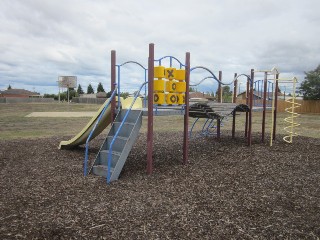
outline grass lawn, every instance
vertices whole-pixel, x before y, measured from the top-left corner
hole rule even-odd
[[[58,118],[24,117],[33,112],[66,112],[97,111],[101,105],[91,104],[43,103],[29,103],[27,104],[0,104],[0,139],[5,140],[5,139],[38,138],[54,136],[72,136],[76,134],[87,124],[90,119],[85,117],[77,118]],[[320,114],[302,114],[297,118],[297,122],[301,124],[296,130],[299,135],[315,138],[320,138]],[[169,116],[165,117],[155,117],[154,126],[154,131],[183,131],[183,116]],[[253,132],[261,132],[262,112],[255,112],[253,115]],[[277,124],[277,134],[285,134],[283,128],[287,126],[283,119],[289,115],[285,113],[278,113]],[[236,131],[244,131],[245,115],[246,114],[242,113],[236,117]],[[223,124],[222,131],[231,130],[232,122],[232,117],[229,117]],[[269,136],[271,124],[271,113],[267,111],[266,128],[266,134]],[[141,132],[147,132],[147,118],[144,117]],[[195,130],[201,129],[205,119],[200,119],[196,125]],[[195,119],[190,118],[189,123],[189,130]]]

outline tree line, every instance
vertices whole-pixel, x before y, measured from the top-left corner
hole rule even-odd
[[[303,96],[303,100],[320,100],[320,64],[316,69],[311,71],[305,72],[305,77],[300,86],[299,91]],[[81,85],[79,83],[77,90],[73,89],[69,89],[70,100],[73,97],[79,97],[80,95],[85,93]],[[231,101],[232,97],[232,92],[229,86],[223,86],[222,90],[224,101]],[[44,94],[44,98],[51,98],[58,99],[58,94]],[[101,82],[99,82],[96,92],[105,92],[104,88]],[[94,94],[95,92],[91,84],[89,84],[86,93],[89,94]],[[67,100],[67,91],[60,93],[60,100]],[[124,92],[119,95],[125,98],[129,97],[129,92]],[[217,91],[214,95],[214,92],[205,92],[213,97],[217,95]],[[190,87],[189,90],[191,92],[196,92],[197,89]],[[107,97],[111,97],[111,92],[107,92]],[[7,89],[12,89],[10,83]],[[280,89],[277,90],[280,91]]]
[[[82,84],[79,84],[76,90],[73,88],[69,88],[69,97],[70,101],[73,97],[78,97],[82,94],[93,94],[95,93],[94,89],[91,84],[88,85],[87,90],[85,93],[81,85]],[[44,94],[44,98],[53,98],[56,100],[58,100],[59,98],[59,94]],[[68,94],[67,91],[65,91],[60,93],[60,99],[62,101],[66,101],[68,96],[66,95]],[[101,82],[99,82],[98,87],[97,85],[96,93],[103,92],[105,92],[104,88]],[[122,97],[125,99],[126,98],[130,95],[129,92],[121,92],[120,95]],[[111,91],[110,91],[106,93],[106,96],[108,99],[111,95]],[[11,90],[11,86],[9,84],[10,88]]]

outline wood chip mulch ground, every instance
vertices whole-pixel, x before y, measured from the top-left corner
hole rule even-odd
[[[284,142],[279,138],[272,147],[259,143],[259,136],[255,135],[252,147],[247,147],[245,139],[238,135],[236,139],[231,139],[230,134],[223,135],[220,142],[212,138],[198,138],[190,141],[189,165],[182,165],[182,133],[155,133],[154,152],[154,173],[150,176],[145,175],[146,161],[146,135],[141,134],[129,156],[120,179],[108,186],[104,178],[93,176],[83,177],[83,168],[84,148],[80,147],[72,151],[57,149],[59,142],[68,138],[52,138],[33,140],[0,141],[0,164],[1,168],[0,189],[0,239],[320,239],[320,139],[297,137],[291,145]],[[91,160],[95,156],[102,138],[98,138],[91,145]]]

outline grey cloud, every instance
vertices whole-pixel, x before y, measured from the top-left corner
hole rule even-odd
[[[287,75],[294,74],[303,79],[303,71],[313,70],[319,63],[320,18],[318,12],[320,5],[318,0],[299,1],[286,0],[282,1],[270,0],[265,1],[247,0],[240,1],[234,0],[219,1],[215,0],[191,1],[193,0],[177,1],[164,0],[160,3],[146,0],[136,1],[66,0],[48,1],[35,0],[21,1],[0,1],[0,89],[7,87],[9,83],[14,87],[35,87],[42,93],[47,91],[54,92],[58,90],[55,86],[57,77],[62,74],[78,76],[78,81],[85,89],[90,82],[95,88],[100,81],[108,89],[110,78],[110,51],[114,48],[117,52],[117,62],[121,63],[130,60],[136,60],[147,67],[148,43],[155,43],[155,56],[174,55],[184,62],[185,52],[191,52],[191,64],[207,66],[217,74],[218,70],[223,70],[223,78],[226,82],[232,79],[234,73],[249,73],[251,68],[269,68],[276,66]],[[124,85],[122,88],[134,91],[142,77],[140,71],[134,67],[123,68]],[[193,81],[206,76],[206,72],[192,75]],[[211,87],[210,83],[202,85],[204,90]]]

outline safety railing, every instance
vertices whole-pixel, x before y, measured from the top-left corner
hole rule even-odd
[[[104,107],[99,116],[86,141],[85,157],[84,162],[84,176],[88,175],[87,174],[88,157],[89,147],[89,143],[95,130],[97,126],[101,120],[102,116],[106,113],[105,112],[110,104],[112,100],[115,96],[117,91],[117,88],[115,88],[110,97],[108,100],[107,104]],[[120,105],[119,101],[118,104],[119,105]],[[114,109],[110,110],[113,111],[113,110]]]
[[[135,96],[130,106],[127,110],[125,115],[121,123],[114,136],[110,144],[108,155],[108,159],[107,176],[107,184],[111,183],[110,182],[111,174],[111,169],[112,153],[112,149],[116,139],[118,136],[133,106],[140,93],[142,89],[148,82],[146,82],[142,84],[139,89],[135,94]]]

